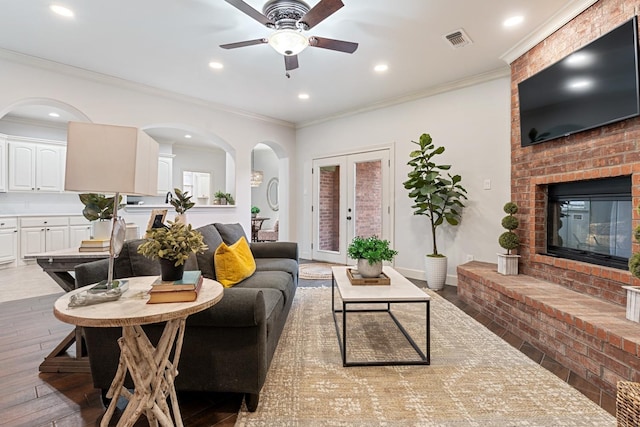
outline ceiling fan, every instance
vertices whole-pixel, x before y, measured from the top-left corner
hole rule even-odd
[[[308,46],[333,50],[352,54],[358,47],[358,43],[313,36],[306,36],[302,33],[311,29],[345,5],[339,0],[321,0],[311,9],[303,0],[271,0],[265,3],[262,14],[242,0],[225,0],[225,1],[270,29],[276,30],[269,37],[227,44],[219,45],[225,49],[231,49],[261,44],[268,44],[281,54],[284,55],[286,76],[289,77],[288,72],[299,67],[297,55]]]

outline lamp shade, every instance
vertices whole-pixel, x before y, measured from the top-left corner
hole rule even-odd
[[[76,122],[68,122],[65,180],[65,190],[70,191],[100,193],[119,193],[133,195],[157,195],[158,143],[141,130],[132,127]]]

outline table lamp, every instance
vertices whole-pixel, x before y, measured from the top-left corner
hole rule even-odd
[[[70,191],[109,194],[115,194],[109,255],[108,279],[98,284],[98,289],[117,290],[125,284],[121,281],[113,281],[114,259],[119,255],[124,242],[126,227],[124,219],[118,216],[118,209],[120,194],[133,195],[157,195],[158,143],[141,130],[132,127],[76,122],[69,122],[68,126],[65,175],[65,190]]]

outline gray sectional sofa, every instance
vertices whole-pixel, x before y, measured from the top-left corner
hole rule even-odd
[[[256,273],[231,288],[225,288],[222,300],[213,307],[188,318],[183,347],[175,384],[177,391],[230,392],[243,393],[248,410],[255,411],[264,381],[293,300],[298,282],[298,248],[296,243],[288,242],[250,243],[256,263]],[[102,390],[104,397],[116,372],[120,352],[117,341],[121,334],[120,328],[84,328],[94,386]],[[200,269],[205,277],[215,279],[214,252],[221,242],[231,245],[245,234],[240,224],[211,224],[198,228],[209,248],[206,252],[190,258],[185,266],[187,270]],[[160,274],[158,261],[148,259],[137,253],[137,248],[144,240],[127,241],[114,266],[114,278]],[[94,283],[107,277],[108,259],[76,266],[75,273],[78,287]],[[144,326],[152,342],[157,342],[162,331],[162,324]]]

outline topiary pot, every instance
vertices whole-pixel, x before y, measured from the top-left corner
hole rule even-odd
[[[185,267],[185,263],[175,267],[175,261],[162,258],[159,259],[161,271],[161,281],[173,281],[182,280]]]
[[[380,277],[381,273],[382,273],[383,265],[381,261],[372,264],[371,265],[367,259],[358,259],[357,265],[357,269],[360,275],[364,278],[375,278]]]

